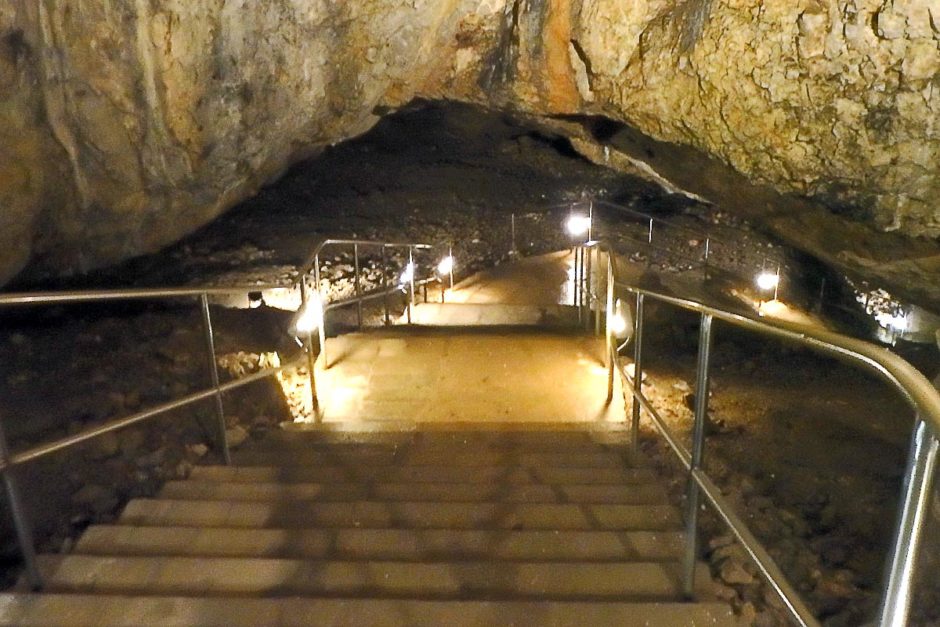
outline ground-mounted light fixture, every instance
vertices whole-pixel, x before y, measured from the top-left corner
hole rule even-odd
[[[454,269],[455,263],[454,259],[452,255],[448,255],[441,260],[437,266],[437,270],[440,277],[443,278],[452,274]]]
[[[756,279],[757,286],[762,290],[767,290],[776,289],[779,284],[779,274],[768,272],[761,272]]]
[[[623,301],[618,298],[614,305],[614,309],[607,321],[610,326],[610,334],[617,338],[625,338],[630,331],[630,328],[624,308]]]
[[[308,336],[319,330],[323,322],[323,307],[322,302],[318,294],[313,293],[308,296],[306,304],[298,313],[292,322],[291,326],[295,336]]]
[[[565,229],[571,237],[578,238],[585,237],[590,233],[592,221],[590,216],[588,216],[581,214],[571,214],[565,223]]]
[[[250,309],[260,308],[264,303],[263,293],[259,291],[248,292],[248,305]]]
[[[411,283],[415,276],[415,265],[413,262],[409,262],[404,268],[402,273],[399,279],[399,284],[403,287]]]
[[[774,273],[763,269],[756,277],[756,286],[763,292],[773,291],[773,297],[769,300],[773,301],[777,301],[778,297],[780,281],[780,270],[779,266]],[[765,300],[762,296],[761,300],[762,304]]]
[[[903,312],[898,312],[890,313],[884,312],[876,315],[874,319],[883,327],[898,332],[902,333],[909,330],[911,325],[909,317]]]

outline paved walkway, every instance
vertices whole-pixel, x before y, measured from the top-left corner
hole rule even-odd
[[[417,307],[414,316],[425,324],[460,325],[441,328],[395,328],[345,335],[328,340],[329,369],[318,368],[317,383],[324,421],[350,424],[413,422],[615,422],[624,420],[624,403],[618,380],[613,403],[606,403],[607,375],[602,359],[603,341],[572,329],[558,329],[559,303],[570,302],[570,254],[561,252],[505,264],[461,282],[448,295],[447,302],[468,304],[462,315],[455,312],[459,305]],[[540,321],[552,329],[538,328],[540,311],[551,313]],[[530,326],[512,328],[512,324]]]

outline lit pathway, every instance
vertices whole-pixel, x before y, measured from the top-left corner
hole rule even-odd
[[[341,422],[351,427],[416,422],[611,422],[624,420],[623,398],[618,384],[611,404],[606,403],[607,374],[602,362],[602,341],[571,329],[553,331],[533,328],[546,311],[550,313],[547,326],[552,327],[553,316],[573,315],[556,304],[570,300],[567,284],[571,256],[562,252],[503,265],[463,281],[448,296],[448,303],[468,303],[460,315],[451,310],[446,325],[458,324],[458,328],[397,328],[350,334],[328,340],[329,370],[318,369],[318,387],[324,422]],[[421,305],[414,311],[424,324],[434,324],[441,308]],[[485,328],[493,324],[530,326]]]

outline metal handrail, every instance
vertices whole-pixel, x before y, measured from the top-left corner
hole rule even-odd
[[[593,250],[596,254],[596,285],[600,285],[600,260],[602,252],[607,254],[607,328],[605,350],[608,363],[608,400],[612,399],[615,370],[634,399],[632,422],[633,445],[637,445],[640,410],[647,412],[689,474],[686,507],[687,542],[684,568],[686,592],[691,593],[697,554],[696,527],[701,492],[728,526],[755,563],[763,576],[780,597],[794,620],[805,626],[819,625],[816,619],[766,550],[736,514],[717,486],[702,470],[705,424],[708,408],[708,392],[712,323],[714,319],[764,335],[793,342],[855,363],[877,375],[904,397],[915,413],[915,417],[897,527],[889,557],[878,625],[900,627],[907,624],[913,593],[914,575],[940,445],[940,392],[914,367],[896,354],[870,343],[826,330],[751,318],[694,300],[661,293],[620,280],[615,250],[607,242],[595,241],[583,245],[589,256]],[[644,302],[648,297],[701,315],[694,412],[692,451],[686,450],[642,392],[642,343],[644,320]],[[631,377],[619,359],[619,348],[611,331],[610,317],[614,311],[615,290],[628,291],[636,296],[636,315],[634,319],[634,370]],[[590,278],[581,276],[578,290],[587,288],[588,298],[601,302],[590,290]],[[596,310],[598,321],[602,310],[599,305]]]
[[[222,400],[223,394],[297,366],[303,360],[302,356],[280,366],[265,369],[226,383],[220,383],[208,297],[267,291],[277,289],[301,289],[301,308],[307,307],[307,277],[313,269],[319,289],[319,255],[329,245],[350,245],[354,247],[356,271],[356,296],[342,301],[336,301],[323,308],[323,312],[352,303],[360,303],[359,319],[362,324],[361,302],[402,289],[397,287],[361,293],[358,251],[360,246],[379,246],[384,254],[387,248],[408,248],[409,263],[413,263],[413,251],[432,249],[431,245],[348,239],[326,239],[317,245],[297,280],[291,284],[279,283],[258,283],[241,286],[165,287],[0,294],[0,306],[33,306],[185,298],[197,298],[200,304],[212,385],[206,389],[191,393],[121,418],[117,418],[56,440],[13,453],[10,449],[0,420],[0,475],[13,517],[15,530],[24,561],[27,578],[34,589],[41,589],[43,581],[38,568],[33,534],[13,472],[17,467],[104,435],[145,421],[203,400],[214,399],[215,404],[220,451],[226,464],[231,463]],[[310,376],[313,413],[318,414],[312,337],[308,336],[304,349]],[[410,321],[416,285],[421,286],[440,279],[433,277],[417,280],[411,276],[408,315]],[[319,325],[321,353],[325,356],[325,336],[322,321]]]
[[[396,242],[376,240],[367,240],[332,238],[328,238],[319,243],[301,266],[301,274],[304,275],[314,269],[314,265],[319,256],[327,246],[338,245],[356,245],[370,247],[399,248],[412,248],[416,250],[424,250],[433,249],[432,245],[417,243]]]
[[[125,300],[150,300],[191,297],[230,295],[240,293],[292,288],[294,285],[283,283],[266,283],[241,286],[221,287],[175,287],[61,291],[8,293],[0,294],[0,306],[29,305],[74,304],[93,302],[109,302]]]

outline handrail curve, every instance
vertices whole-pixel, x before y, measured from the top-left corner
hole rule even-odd
[[[915,414],[896,529],[886,566],[886,574],[877,624],[883,627],[903,627],[908,624],[914,589],[914,578],[923,531],[927,524],[934,476],[940,453],[940,391],[915,367],[892,351],[869,342],[824,329],[751,317],[692,299],[662,293],[620,279],[616,249],[607,241],[595,240],[580,245],[589,255],[592,249],[597,252],[596,283],[600,291],[600,254],[607,255],[607,303],[591,287],[591,278],[576,272],[577,290],[583,290],[582,303],[587,299],[587,309],[594,301],[598,328],[602,309],[607,313],[608,400],[612,399],[614,370],[623,381],[631,383],[629,392],[633,398],[633,444],[637,446],[640,411],[646,412],[688,472],[686,512],[687,525],[685,583],[688,592],[694,576],[697,543],[695,533],[700,494],[704,495],[740,542],[767,581],[781,599],[795,622],[807,627],[820,624],[766,550],[734,511],[717,486],[705,473],[701,464],[704,440],[704,426],[708,409],[708,386],[712,320],[716,319],[761,335],[792,342],[857,365],[881,378],[910,405]],[[692,446],[691,452],[677,439],[642,391],[642,358],[643,302],[648,298],[701,314]],[[634,371],[631,376],[619,358],[620,347],[610,330],[616,291],[625,291],[636,295],[637,314],[634,321]]]

